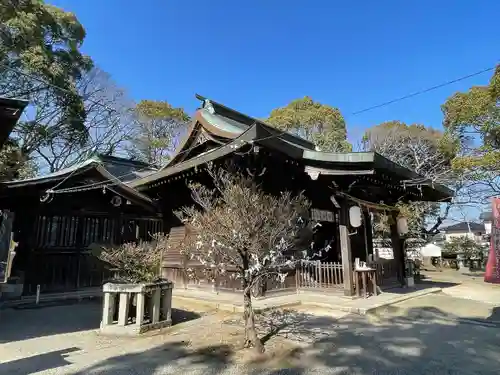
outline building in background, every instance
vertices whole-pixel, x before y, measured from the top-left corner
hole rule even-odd
[[[486,211],[482,213],[481,213],[479,217],[479,219],[483,222],[485,229],[485,234],[489,236],[490,234],[491,236],[491,230],[492,226],[493,216],[491,211]]]
[[[461,222],[441,229],[441,231],[445,236],[445,241],[448,242],[457,237],[467,237],[472,239],[478,242],[484,242],[484,235],[486,234],[485,225],[482,223],[466,222]]]

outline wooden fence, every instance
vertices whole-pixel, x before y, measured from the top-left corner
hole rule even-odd
[[[397,277],[398,269],[396,261],[393,259],[388,260],[380,260],[373,263],[369,266],[376,269],[376,273],[377,285],[382,287],[387,286],[397,285],[399,283]]]
[[[54,216],[40,215],[35,223],[36,237],[34,248],[30,250],[29,257],[24,275],[24,295],[35,294],[39,284],[42,292],[46,293],[72,291],[84,288],[101,286],[111,275],[109,266],[93,255],[89,247],[92,243],[107,244],[111,246],[141,240],[149,240],[153,234],[162,232],[163,221],[159,218],[138,218],[125,216],[121,217],[109,217],[103,214],[77,214],[65,216]]]
[[[297,284],[297,288],[331,289],[342,289],[344,286],[344,277],[342,265],[341,263],[331,262],[322,263],[318,261],[313,263],[306,263],[298,266],[296,276]]]
[[[271,277],[267,278],[254,287],[253,296],[261,296],[284,292],[295,292],[301,289],[315,289],[335,291],[339,291],[343,289],[344,285],[344,280],[342,264],[338,263],[322,263],[318,261],[299,265],[294,269],[289,270],[283,282],[275,277]],[[191,267],[189,274],[184,268],[180,267],[169,267],[165,269],[165,276],[171,280],[179,286],[183,286],[187,288],[194,288],[230,292],[238,292],[242,291],[241,280],[235,277],[235,272],[228,271],[225,275],[220,275],[213,279],[200,268]]]

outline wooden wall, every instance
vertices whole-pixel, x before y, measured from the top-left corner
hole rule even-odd
[[[100,286],[110,275],[109,266],[101,261],[90,251],[89,246],[96,243],[113,245],[140,240],[150,240],[152,235],[163,231],[163,222],[162,218],[122,216],[116,217],[98,213],[90,214],[75,213],[66,215],[51,215],[43,214],[38,216],[35,223],[34,240],[27,262],[24,266],[25,288],[24,294],[34,294],[38,284],[43,292],[52,292],[73,290],[85,287],[93,287]]]

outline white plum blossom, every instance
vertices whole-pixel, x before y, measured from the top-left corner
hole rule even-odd
[[[286,273],[278,273],[277,278],[277,279],[280,283],[284,283],[286,278],[288,274]]]
[[[244,307],[247,331],[252,326],[253,336],[256,337],[251,302],[253,290],[265,291],[266,280],[274,280],[284,283],[288,274],[299,264],[310,261],[307,255],[310,251],[307,239],[311,232],[308,217],[302,215],[310,210],[310,205],[304,195],[285,192],[277,196],[266,193],[249,177],[235,173],[230,174],[222,169],[214,170],[210,164],[206,172],[214,179],[211,187],[195,184],[190,184],[191,194],[196,205],[183,208],[179,216],[189,217],[188,223],[196,234],[195,240],[189,238],[182,244],[187,248],[186,253],[194,252],[201,265],[193,274],[193,278],[204,272],[206,279],[215,280],[222,275],[227,275],[221,279],[241,279],[241,290],[244,297]],[[254,345],[261,345],[260,341],[252,339]]]

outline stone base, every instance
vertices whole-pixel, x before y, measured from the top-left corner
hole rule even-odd
[[[406,280],[406,286],[409,287],[414,287],[415,285],[414,277],[407,277]]]
[[[9,282],[5,283],[0,283],[0,294],[4,300],[12,299],[17,299],[21,297],[23,293],[23,289],[24,285],[16,280],[9,280]]]
[[[171,326],[171,313],[172,293],[173,283],[166,281],[162,281],[157,283],[140,283],[136,284],[112,283],[108,283],[103,286],[104,295],[103,308],[103,313],[101,323],[101,333],[105,334],[120,335],[138,335],[151,330],[157,330]],[[136,320],[130,325],[131,320]]]
[[[145,333],[152,330],[159,330],[170,327],[172,324],[172,320],[166,320],[155,323],[145,324],[139,326],[132,324],[124,326],[121,326],[117,324],[106,325],[106,326],[101,325],[100,330],[100,334],[104,335],[123,336],[137,336]]]

